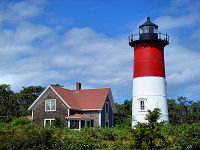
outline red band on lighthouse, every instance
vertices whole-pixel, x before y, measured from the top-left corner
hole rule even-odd
[[[141,43],[136,44],[134,52],[134,73],[133,77],[135,78],[137,77],[152,76],[165,77],[165,72],[164,59],[164,55],[163,53],[164,49],[163,47],[159,47],[151,41],[151,43],[147,42]]]

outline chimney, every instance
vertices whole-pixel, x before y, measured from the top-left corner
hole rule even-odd
[[[76,85],[76,91],[79,91],[81,88],[81,83],[77,82]]]

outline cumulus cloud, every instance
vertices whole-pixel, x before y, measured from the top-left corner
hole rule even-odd
[[[0,20],[8,24],[16,23],[13,28],[8,28],[2,25],[0,29],[0,54],[1,58],[0,63],[0,83],[4,83],[11,84],[14,90],[19,90],[22,86],[37,85],[41,85],[45,86],[49,84],[53,84],[57,83],[65,85],[65,88],[74,89],[74,85],[77,80],[83,83],[83,88],[94,88],[111,87],[113,92],[114,98],[120,103],[119,99],[125,99],[127,95],[132,95],[132,82],[133,60],[133,49],[129,47],[127,37],[127,35],[113,37],[111,38],[88,27],[76,28],[71,29],[62,34],[57,34],[57,29],[54,27],[38,23],[34,23],[29,20],[31,18],[37,17],[42,11],[40,7],[41,4],[35,3],[31,6],[29,2],[24,1],[17,3],[1,3],[3,6],[0,14]],[[199,62],[200,53],[181,44],[175,40],[170,41],[170,46],[167,46],[165,51],[166,69],[168,85],[168,96],[196,96],[200,81],[198,77],[200,73],[200,60]],[[195,20],[199,17],[197,13],[191,13],[187,15],[173,17],[167,16],[161,16],[154,21],[166,32],[172,29],[176,29],[182,27],[186,27],[195,24]],[[195,33],[191,33],[191,38],[195,39],[199,37]],[[9,10],[7,19],[4,17],[5,13]],[[174,40],[179,38],[175,35],[172,35]],[[11,19],[14,15],[16,19]],[[188,21],[184,23],[186,17]],[[21,8],[23,11],[19,12]]]
[[[155,21],[156,24],[159,24],[160,29],[165,30],[169,29],[173,29],[177,28],[186,27],[196,24],[198,22],[200,15],[195,13],[196,14],[192,14],[180,16],[177,17],[165,16],[158,17]]]
[[[33,1],[28,1],[14,2],[9,2],[9,3],[5,1],[1,1],[0,4],[0,23],[5,22],[15,23],[19,21],[23,21],[25,19],[32,18],[36,16],[41,12],[40,9],[41,9],[40,7],[41,5],[40,4],[44,2],[42,1],[38,1],[37,3]]]

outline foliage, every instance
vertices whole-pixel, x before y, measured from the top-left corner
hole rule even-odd
[[[63,128],[64,127],[64,123],[61,118],[62,117],[57,116],[56,118],[55,116],[55,119],[52,124],[52,126],[53,126],[57,128]]]
[[[168,99],[168,106],[169,122],[174,125],[178,124],[187,123],[194,123],[199,121],[200,119],[200,101],[195,101],[189,100],[185,97],[181,97],[183,96],[179,97],[178,96],[177,100],[173,99]],[[132,100],[125,100],[123,104],[118,104],[116,103],[115,105],[117,113],[114,116],[114,120],[115,126],[122,127],[126,126],[130,127],[131,126],[132,114]]]
[[[20,107],[19,103],[16,99],[16,95],[14,93],[11,89],[10,85],[9,85],[4,84],[0,85],[0,105],[1,103],[0,108],[0,120],[8,121],[12,120],[13,116],[19,116],[20,114],[18,110],[20,109]]]
[[[30,115],[30,111],[29,113],[28,108],[33,102],[33,101],[37,99],[37,98],[44,89],[43,87],[39,86],[35,86],[23,87],[23,88],[19,93],[15,93],[11,90],[11,86],[9,85],[3,84],[1,85],[0,86],[0,120],[9,122],[10,121],[15,117]]]
[[[31,123],[31,120],[26,117],[21,117],[19,118],[15,118],[9,123],[12,128],[21,128],[30,127]]]
[[[114,149],[120,150],[121,149],[186,149],[200,149],[200,101],[193,101],[189,100],[185,97],[180,97],[176,100],[172,99],[168,99],[169,117],[170,124],[164,124],[164,122],[156,123],[160,115],[158,109],[152,112],[150,111],[146,118],[149,123],[138,123],[135,129],[130,129],[131,121],[132,104],[131,100],[125,100],[123,104],[115,104],[117,112],[114,116],[115,127],[111,128],[98,128],[92,129],[87,127],[78,131],[74,131],[70,130],[63,125],[61,118],[56,118],[55,121],[51,127],[43,127],[35,125],[32,121],[25,117],[20,117],[30,114],[27,110],[28,108],[44,89],[42,86],[36,86],[24,87],[20,92],[16,93],[12,91],[10,85],[2,84],[0,87],[0,142],[0,149],[72,149],[76,150],[83,149],[105,149],[109,150]]]
[[[116,111],[116,113],[114,115],[114,121],[115,125],[120,125],[124,127],[125,126],[129,126],[129,127],[131,126],[132,114],[132,99],[130,102],[129,100],[125,100],[123,104],[119,104],[115,103]]]
[[[145,119],[147,120],[147,123],[142,123],[138,122],[138,123],[133,130],[133,136],[135,140],[135,148],[140,149],[148,149],[152,150],[153,149],[157,149],[162,148],[162,147],[161,143],[165,142],[165,137],[160,133],[161,129],[165,122],[158,122],[158,120],[160,117],[161,116],[160,109],[156,108],[153,111],[149,110],[148,109],[148,113]],[[165,146],[166,148],[166,145]]]
[[[176,125],[168,124],[163,128],[162,129],[161,133],[165,135],[166,137],[167,135],[170,141],[171,139],[171,148],[176,149],[183,149],[190,150],[188,149],[195,150],[200,149],[200,121],[192,124],[185,123],[180,125]]]
[[[80,131],[76,131],[70,130],[65,127],[61,128],[49,127],[43,127],[32,124],[24,118],[15,119],[9,124],[1,122],[0,125],[0,149],[37,149],[35,150],[44,149],[64,149],[83,150],[104,149],[111,150],[115,149],[117,150],[124,149],[128,150],[137,149],[148,149],[151,142],[147,139],[153,137],[152,143],[155,145],[151,146],[155,149],[194,149],[192,150],[200,149],[200,122],[189,124],[176,125],[166,124],[157,128],[157,124],[155,129],[149,128],[153,125],[145,124],[139,125],[140,129],[140,133],[132,130],[137,130],[137,128],[133,129],[125,127],[126,128],[120,128],[116,127],[110,128],[97,128],[93,129],[89,128],[84,128]],[[141,143],[137,142],[137,136],[141,136],[139,138],[143,137]],[[142,145],[142,148],[139,148],[138,144]],[[23,122],[25,124],[22,126]]]
[[[190,100],[190,101],[185,97],[178,97],[177,101],[173,99],[168,99],[168,103],[169,117],[169,122],[173,124],[173,125],[185,123],[194,123],[199,121],[200,119],[200,101],[198,101],[194,102]]]
[[[45,88],[40,86],[31,86],[27,87],[22,87],[23,89],[19,91],[21,92],[17,93],[18,97],[18,100],[23,107],[23,110],[22,108],[23,114],[21,115],[29,115],[28,107],[34,102]]]

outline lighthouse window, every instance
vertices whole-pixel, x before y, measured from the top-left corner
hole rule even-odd
[[[141,102],[140,100],[140,110],[145,110],[145,107],[143,99]]]
[[[139,111],[146,111],[146,107],[145,104],[147,100],[146,98],[141,98],[137,99],[138,101],[138,105],[139,107],[138,106]]]

